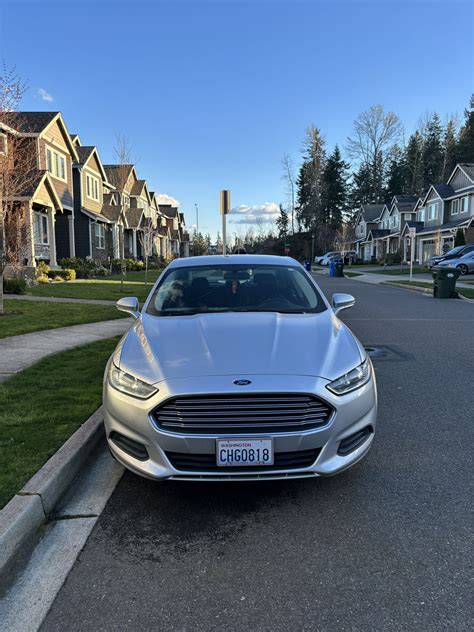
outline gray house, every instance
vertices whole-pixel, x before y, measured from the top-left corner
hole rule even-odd
[[[373,239],[369,239],[371,230],[376,229],[378,225],[379,218],[384,209],[384,205],[378,204],[362,204],[356,217],[355,224],[355,236],[354,249],[356,250],[358,257],[365,261],[370,261],[371,257],[375,255]]]

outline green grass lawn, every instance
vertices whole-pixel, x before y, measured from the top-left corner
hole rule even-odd
[[[5,299],[5,315],[0,316],[0,338],[73,325],[109,320],[126,316],[117,310],[113,305],[93,305],[70,303],[59,303],[22,300],[11,300]]]
[[[105,365],[120,338],[115,337],[49,356],[0,385],[0,483],[0,508],[4,505],[61,446],[101,404],[102,379]]]
[[[88,281],[53,283],[40,285],[31,288],[29,293],[35,296],[73,298],[107,300],[115,301],[126,296],[136,296],[141,302],[145,300],[152,287],[151,284],[146,285],[136,282],[128,283],[124,283],[122,293],[120,290],[120,282],[115,280],[86,280]]]
[[[409,266],[404,265],[402,269],[398,266],[394,267],[390,267],[383,270],[373,270],[369,273],[377,274],[390,275],[410,275],[410,270]],[[427,268],[413,266],[413,274],[429,273]]]
[[[127,271],[124,281],[129,282],[145,282],[145,271]],[[154,283],[162,271],[162,269],[158,270],[153,269],[148,271],[148,283]],[[121,280],[121,274],[115,274],[110,276],[106,277],[106,279],[115,280]]]

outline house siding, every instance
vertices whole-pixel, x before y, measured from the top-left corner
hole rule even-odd
[[[451,187],[456,191],[460,189],[465,188],[472,185],[472,183],[466,175],[459,169],[458,171],[450,183]]]
[[[112,226],[104,224],[105,230],[105,249],[98,248],[98,241],[95,235],[95,230],[96,222],[93,221],[89,221],[89,226],[91,241],[92,258],[98,263],[108,266],[110,260],[113,256],[113,247]]]
[[[89,235],[90,227],[89,229],[90,219],[80,211],[75,213],[74,228],[75,226],[75,247],[76,257],[85,258],[90,256],[90,250]]]
[[[81,175],[82,195],[82,205],[83,207],[96,213],[100,213],[102,208],[103,200],[103,191],[102,178],[99,172],[89,167],[89,163],[86,164],[88,165],[83,167]],[[99,182],[99,200],[95,201],[87,196],[87,174],[91,175],[97,178]]]
[[[46,146],[59,151],[65,155],[66,161],[66,174],[67,182],[57,179],[51,174],[51,179],[59,198],[64,206],[73,207],[72,163],[72,160],[68,146],[59,125],[57,121],[38,139],[38,148],[39,154],[38,158],[39,168],[47,170],[46,155]]]
[[[58,263],[61,259],[70,257],[70,244],[69,221],[70,214],[67,215],[63,213],[56,213],[55,230],[56,256]]]

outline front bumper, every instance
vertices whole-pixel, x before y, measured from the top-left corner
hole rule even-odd
[[[142,476],[153,479],[196,480],[245,480],[297,478],[334,475],[352,466],[365,456],[372,444],[376,424],[377,400],[375,379],[372,368],[372,376],[367,384],[353,392],[343,396],[336,396],[326,389],[327,380],[305,376],[269,375],[244,376],[252,381],[251,387],[246,387],[246,393],[311,393],[331,404],[335,411],[328,423],[323,427],[311,430],[280,433],[262,433],[254,436],[273,437],[275,453],[319,449],[319,454],[311,466],[298,469],[234,472],[230,468],[208,471],[188,471],[175,469],[165,453],[204,454],[215,454],[216,438],[237,437],[229,434],[185,435],[164,431],[155,425],[151,413],[159,404],[170,397],[181,395],[191,395],[235,393],[233,382],[235,376],[214,376],[180,379],[158,384],[160,391],[148,400],[139,400],[118,392],[105,379],[104,386],[104,421],[109,447],[114,457],[125,467]],[[144,446],[149,457],[145,460],[140,460],[121,448],[110,436],[114,432]],[[349,454],[337,454],[341,441],[368,427],[372,430],[363,441]]]

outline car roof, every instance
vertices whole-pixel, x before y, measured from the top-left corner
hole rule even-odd
[[[247,266],[258,265],[272,265],[301,267],[298,261],[290,257],[267,255],[255,255],[242,254],[238,255],[209,255],[174,259],[169,265],[170,268],[218,265],[243,265]]]

